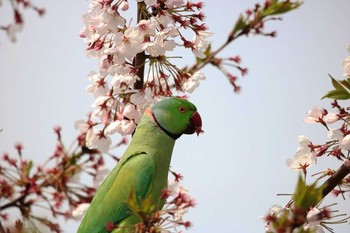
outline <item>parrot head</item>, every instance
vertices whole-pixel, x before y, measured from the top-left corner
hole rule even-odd
[[[183,134],[191,134],[195,133],[198,135],[203,132],[202,127],[202,121],[200,116],[196,109],[195,105],[184,99],[180,98],[170,98],[161,101],[155,104],[151,109],[154,119],[158,126],[167,134],[175,139],[179,137]]]

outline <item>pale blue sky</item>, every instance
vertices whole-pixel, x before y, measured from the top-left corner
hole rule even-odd
[[[194,226],[187,231],[193,233],[218,232],[222,233],[239,232],[263,232],[264,223],[256,217],[266,213],[272,204],[284,204],[289,200],[284,197],[276,197],[276,193],[292,193],[298,174],[286,167],[285,160],[294,155],[297,145],[297,135],[304,134],[317,143],[327,140],[325,130],[317,125],[307,125],[303,121],[306,111],[313,105],[329,107],[329,100],[320,101],[320,97],[331,88],[328,73],[340,79],[342,70],[342,61],[348,54],[346,47],[350,42],[350,0],[318,1],[306,1],[299,10],[285,15],[282,22],[272,22],[268,28],[278,30],[278,38],[253,37],[240,39],[221,54],[225,56],[240,55],[244,66],[249,68],[248,75],[238,82],[243,87],[240,95],[235,94],[224,76],[212,67],[204,68],[207,78],[190,98],[197,106],[202,116],[205,133],[199,137],[193,136],[184,136],[177,142],[172,161],[173,168],[185,176],[184,184],[198,204],[186,217]],[[0,127],[5,129],[0,135],[0,152],[14,152],[13,145],[19,141],[23,143],[25,155],[39,162],[52,154],[55,143],[52,127],[58,125],[63,126],[63,137],[68,145],[78,134],[73,126],[75,120],[85,117],[93,100],[84,90],[88,84],[87,73],[98,68],[96,61],[85,57],[83,41],[77,36],[83,25],[80,17],[87,9],[88,1],[63,1],[36,1],[47,9],[45,18],[39,18],[33,13],[27,13],[24,31],[20,33],[16,44],[11,44],[4,35],[0,33],[0,104],[1,108]],[[225,39],[239,13],[253,5],[255,1],[220,0],[216,1],[205,1],[208,27],[216,34],[212,36],[213,48],[219,46]],[[336,168],[340,163],[329,159],[321,159],[313,171],[318,171],[325,167]],[[78,223],[70,221],[62,225],[66,232],[75,232]],[[336,233],[349,232],[349,223],[334,227]],[[0,23],[4,22],[5,13],[0,8]],[[191,63],[193,58],[185,55],[183,61]]]

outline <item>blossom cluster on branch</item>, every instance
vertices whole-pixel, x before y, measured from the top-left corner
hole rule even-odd
[[[15,146],[17,155],[13,156],[5,152],[2,157],[3,162],[0,167],[0,213],[1,223],[6,223],[0,229],[1,233],[5,228],[7,232],[28,232],[29,228],[33,232],[38,232],[37,227],[38,223],[47,227],[53,232],[60,232],[60,227],[57,223],[56,217],[61,216],[67,219],[76,217],[71,213],[76,207],[83,203],[90,202],[95,192],[103,178],[109,171],[103,167],[104,161],[103,157],[96,154],[89,150],[81,150],[81,147],[76,145],[74,149],[70,149],[65,147],[61,139],[61,128],[57,126],[54,130],[57,137],[57,144],[51,156],[43,163],[39,165],[35,165],[33,161],[25,159],[23,151],[23,147],[20,143]],[[79,177],[85,173],[93,178],[93,185],[86,185],[80,182]],[[38,211],[50,212],[51,218],[43,217],[34,213]],[[17,222],[14,224],[13,218]]]
[[[85,26],[79,35],[85,40],[87,47],[87,56],[98,59],[100,63],[99,72],[91,72],[89,76],[91,83],[87,88],[87,92],[96,98],[93,104],[94,109],[91,115],[89,127],[84,128],[87,135],[86,141],[89,148],[97,149],[102,152],[107,152],[111,144],[110,136],[116,133],[128,135],[134,131],[144,110],[157,99],[173,95],[171,88],[175,87],[177,91],[192,92],[205,77],[203,73],[198,72],[191,74],[177,67],[172,61],[177,58],[166,54],[178,47],[189,48],[197,57],[204,58],[204,52],[210,43],[206,40],[211,34],[203,23],[204,15],[202,11],[203,2],[190,3],[179,0],[175,1],[170,0],[164,1],[138,1],[138,21],[134,26],[121,15],[122,11],[128,10],[128,2],[123,0],[118,1],[102,0],[95,0],[90,3],[88,12],[83,17]],[[192,39],[186,38],[185,31],[192,31],[194,35]]]
[[[266,232],[312,232],[323,233],[325,228],[331,233],[333,230],[329,224],[346,223],[350,217],[346,217],[346,214],[336,214],[337,210],[331,210],[332,205],[328,206],[320,207],[320,203],[330,192],[336,197],[347,198],[344,194],[350,192],[350,126],[349,122],[350,118],[350,107],[339,101],[350,99],[350,55],[343,61],[343,76],[346,78],[342,80],[337,80],[330,76],[334,89],[327,93],[323,98],[332,98],[331,110],[314,106],[307,112],[307,117],[303,120],[307,123],[314,123],[322,125],[326,129],[328,140],[324,143],[316,143],[312,141],[304,135],[298,136],[298,147],[294,157],[286,161],[287,166],[294,170],[301,171],[305,180],[310,166],[316,163],[319,158],[335,159],[341,162],[341,166],[336,170],[329,168],[313,175],[316,179],[311,185],[307,185],[302,179],[298,182],[296,190],[292,196],[292,200],[284,207],[274,205],[265,217],[267,223],[266,228]],[[327,179],[322,185],[316,186],[323,179]]]
[[[224,44],[216,50],[212,52],[208,37],[212,34],[204,23],[203,2],[186,2],[182,0],[137,0],[137,21],[135,26],[122,16],[122,12],[129,9],[129,3],[125,0],[94,0],[90,3],[88,12],[83,17],[85,26],[79,35],[85,40],[87,56],[94,58],[99,60],[99,72],[90,72],[89,79],[91,83],[86,89],[88,93],[95,96],[95,102],[91,105],[94,109],[87,125],[81,125],[77,127],[82,133],[86,133],[86,143],[89,148],[105,152],[109,150],[112,143],[110,136],[116,133],[123,135],[128,135],[132,133],[137,125],[145,108],[159,99],[173,95],[173,91],[177,91],[181,95],[193,92],[199,85],[200,81],[205,79],[205,75],[200,71],[206,64],[211,64],[221,70],[233,86],[236,93],[241,89],[237,84],[237,76],[230,73],[227,67],[232,67],[237,70],[244,76],[247,72],[247,68],[240,66],[241,59],[238,55],[227,58],[220,58],[216,55],[234,40],[244,35],[255,34],[267,36],[275,36],[276,32],[264,33],[264,24],[268,21],[276,19],[275,15],[285,13],[298,7],[302,3],[286,1],[267,1],[263,4],[257,4],[251,9],[246,10],[246,14],[240,16]],[[176,65],[176,58],[181,58],[172,52],[177,48],[189,49],[197,58],[196,63],[192,66],[180,68]],[[188,38],[188,34],[193,34],[193,38]]]
[[[1,30],[5,31],[8,37],[11,42],[16,42],[16,33],[17,33],[23,30],[24,22],[25,22],[24,17],[24,10],[29,9],[31,9],[35,11],[39,16],[43,16],[45,13],[45,9],[39,7],[34,4],[29,0],[8,0],[8,2],[12,8],[13,18],[12,22],[11,22],[6,25],[0,25],[0,30]],[[3,4],[2,0],[0,0],[0,8]]]

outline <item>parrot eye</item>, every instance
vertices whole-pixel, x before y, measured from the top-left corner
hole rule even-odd
[[[178,110],[180,113],[184,113],[188,111],[188,109],[183,106],[180,106],[178,109]]]

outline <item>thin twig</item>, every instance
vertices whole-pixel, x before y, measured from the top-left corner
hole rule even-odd
[[[204,60],[199,63],[194,64],[189,70],[189,74],[193,74],[202,69],[203,67],[212,62],[216,55],[219,53],[231,43],[239,37],[247,34],[246,31],[242,31],[242,32],[238,34],[234,37],[230,38],[222,45],[216,50],[215,51],[210,53]]]

